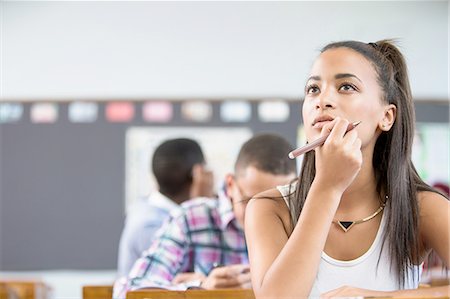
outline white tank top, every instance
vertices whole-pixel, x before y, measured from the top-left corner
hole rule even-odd
[[[388,247],[384,246],[382,253],[381,251],[383,234],[386,220],[385,213],[383,213],[381,223],[374,241],[368,251],[361,256],[353,260],[347,261],[343,261],[335,259],[322,252],[318,272],[312,290],[310,294],[310,298],[318,298],[323,293],[344,286],[349,286],[380,291],[390,291],[402,289],[413,289],[418,287],[420,277],[422,270],[422,265],[409,267],[409,274],[405,279],[405,286],[399,286],[396,272],[390,271],[390,260],[388,254]],[[277,187],[289,208],[289,192],[295,192],[295,186],[291,186],[289,191],[289,185]]]

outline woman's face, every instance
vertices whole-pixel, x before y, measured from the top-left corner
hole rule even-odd
[[[337,117],[346,119],[350,122],[362,121],[360,125],[356,128],[363,148],[371,143],[375,144],[376,139],[381,132],[381,124],[386,115],[386,110],[389,105],[385,104],[382,99],[382,91],[377,81],[377,75],[373,66],[364,56],[353,50],[343,47],[327,50],[320,55],[313,65],[310,76],[305,86],[305,98],[303,106],[303,119],[307,139],[310,142],[319,137],[322,127]]]

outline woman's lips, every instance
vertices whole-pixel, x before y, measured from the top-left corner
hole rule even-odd
[[[323,121],[319,121],[314,123],[313,126],[314,129],[322,129],[323,127],[324,126],[332,121],[333,120],[325,120]]]
[[[316,129],[322,129],[323,126],[334,120],[334,117],[330,115],[324,114],[320,115],[319,115],[313,120],[312,127]]]

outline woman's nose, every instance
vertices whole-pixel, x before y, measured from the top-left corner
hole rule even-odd
[[[331,109],[335,107],[335,102],[333,101],[333,97],[331,93],[329,92],[323,92],[317,97],[316,106],[315,104],[316,109]]]

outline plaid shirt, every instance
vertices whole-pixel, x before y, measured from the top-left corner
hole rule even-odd
[[[194,283],[175,286],[171,285],[171,281],[177,274],[187,272],[195,272],[207,275],[216,265],[248,264],[248,257],[244,234],[237,222],[231,206],[231,200],[221,193],[217,200],[204,198],[189,200],[181,205],[181,209],[172,214],[169,220],[159,232],[158,238],[134,265],[127,278],[122,278],[116,281],[114,288],[114,298],[124,298],[127,291],[147,287],[155,287],[185,289],[191,286],[199,286]]]

